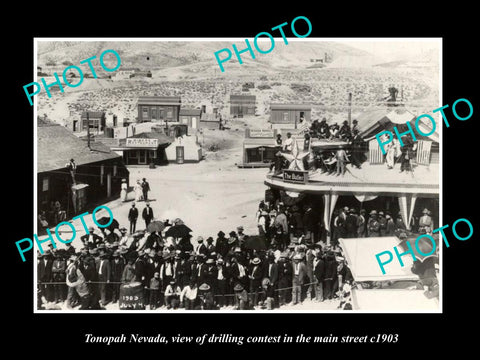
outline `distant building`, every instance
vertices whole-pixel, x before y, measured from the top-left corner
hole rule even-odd
[[[146,77],[151,78],[152,76],[152,74],[150,70],[145,71],[137,70],[138,71],[133,71],[135,72],[128,77],[132,78],[135,77],[137,78],[142,77]]]
[[[66,212],[68,218],[89,210],[100,204],[120,195],[122,177],[128,179],[129,173],[125,166],[122,157],[112,151],[100,142],[91,142],[89,149],[87,142],[78,138],[69,130],[62,126],[45,121],[39,121],[37,129],[37,157],[38,211],[46,211],[47,219],[51,213],[51,204],[56,201],[60,202],[62,210]],[[77,166],[74,177],[75,183],[66,165],[73,158]],[[49,226],[56,226],[53,222],[49,220]]]
[[[154,122],[158,121],[179,122],[179,116],[181,104],[181,98],[179,97],[142,96],[140,96],[137,103],[138,111],[138,122],[146,122],[150,121]]]
[[[195,129],[199,128],[200,123],[202,115],[202,110],[200,109],[186,108],[182,108],[180,109],[179,118],[179,122],[182,124],[186,124],[190,128]]]
[[[311,106],[302,104],[271,104],[270,107],[271,112],[269,121],[272,125],[271,124],[272,129],[297,129],[301,121],[299,120],[303,119],[307,121],[311,121]]]
[[[106,117],[105,112],[97,111],[86,111],[81,113],[81,130],[87,130],[87,126],[89,126],[90,130],[94,130],[98,133],[104,130],[106,123]],[[76,131],[76,125],[73,125],[74,131]],[[88,114],[88,120],[86,119]]]
[[[230,114],[234,117],[242,117],[245,115],[255,115],[256,103],[256,95],[230,95]]]
[[[222,121],[221,116],[216,113],[210,114],[212,113],[204,113],[201,118],[200,121],[200,128],[205,129],[212,129],[210,130],[217,129],[221,129],[222,123]]]
[[[168,162],[171,163],[183,164],[184,163],[195,163],[199,162],[202,158],[202,149],[200,145],[196,136],[181,135],[183,136],[175,137],[175,139],[165,150]]]
[[[165,149],[169,144],[173,142],[173,138],[159,132],[144,132],[125,138],[119,138],[109,144],[111,150],[122,156],[126,165],[144,165],[146,166],[151,164],[160,165],[165,164],[167,161]]]

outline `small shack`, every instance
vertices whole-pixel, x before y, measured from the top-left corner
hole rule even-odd
[[[277,130],[269,129],[251,129],[247,128],[245,131],[245,139],[243,143],[243,163],[236,165],[241,168],[256,167],[268,167],[275,158],[275,154],[282,148],[276,144]]]
[[[255,115],[256,103],[256,95],[230,95],[230,116],[237,117],[241,118],[245,115]]]
[[[270,104],[270,117],[269,121],[271,124],[272,129],[278,129],[282,128],[297,129],[301,121],[301,119],[310,122],[311,120],[311,106],[303,104]]]
[[[189,108],[181,108],[180,111],[180,115],[179,113],[180,120],[179,120],[181,124],[186,124],[189,128],[194,129],[200,128],[199,127],[202,115],[202,111],[201,109]]]
[[[182,136],[175,137],[174,141],[165,149],[167,159],[169,163],[175,163],[179,164],[188,163],[198,163],[202,158],[202,147],[199,145],[197,136],[180,135]]]
[[[87,126],[92,130],[98,134],[99,132],[103,131],[106,125],[106,117],[105,112],[99,111],[84,111],[81,115],[81,130],[87,131]],[[75,122],[73,126],[73,131],[77,131]]]

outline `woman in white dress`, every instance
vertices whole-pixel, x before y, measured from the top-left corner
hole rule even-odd
[[[122,201],[125,202],[127,201],[127,192],[128,186],[126,180],[127,179],[122,179],[121,189],[121,193],[120,196]]]
[[[141,201],[143,196],[142,186],[141,185],[140,180],[137,180],[135,186],[134,185],[135,197],[135,201]]]

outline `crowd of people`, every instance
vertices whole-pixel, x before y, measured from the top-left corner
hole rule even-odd
[[[352,128],[345,120],[340,128],[337,123],[329,125],[324,117],[321,121],[315,120],[311,123],[304,119],[300,119],[300,124],[299,128],[303,129],[304,139],[303,150],[310,149],[310,143],[314,138],[332,141],[339,140],[344,142],[344,144],[338,144],[334,150],[330,149],[312,152],[309,157],[303,157],[303,169],[315,171],[318,169],[321,173],[334,174],[344,176],[347,164],[360,169],[362,164],[366,160],[365,151],[365,143],[360,134],[357,120],[352,120]],[[282,169],[288,168],[289,163],[282,154],[285,153],[292,153],[294,139],[289,131],[283,141],[281,134],[277,134],[276,143],[279,149],[274,160],[271,164],[270,171],[274,170],[274,174],[280,174]]]
[[[291,225],[285,217],[281,222],[287,236],[270,238],[270,227],[265,226],[265,233],[258,237],[245,234],[242,225],[227,235],[222,231],[218,232],[216,240],[211,237],[204,238],[200,236],[193,241],[189,233],[177,238],[165,235],[166,231],[136,231],[129,234],[125,227],[110,230],[106,228],[89,228],[89,233],[81,237],[83,247],[77,251],[71,244],[66,244],[66,249],[55,249],[51,246],[42,253],[38,252],[38,307],[46,307],[53,304],[65,303],[66,308],[101,309],[110,303],[115,304],[121,302],[121,285],[137,283],[143,288],[143,303],[150,309],[164,308],[171,309],[220,309],[226,307],[242,310],[263,308],[274,309],[289,304],[294,305],[308,298],[314,301],[330,301],[341,296],[342,283],[354,281],[338,246],[334,247],[328,246],[323,242],[313,242],[313,210],[307,206],[305,215],[305,234],[299,238],[289,239]],[[166,229],[184,224],[180,218],[171,222],[165,221]],[[282,219],[282,208],[280,204],[277,220]],[[262,202],[258,209],[267,207],[268,203]],[[259,211],[258,222],[264,216]],[[297,223],[295,230],[301,229]]]
[[[84,246],[77,251],[69,242],[64,249],[56,249],[51,246],[42,253],[38,252],[38,307],[47,307],[52,304],[64,303],[67,308],[92,309],[103,309],[109,303],[115,304],[121,302],[121,285],[137,283],[142,289],[143,303],[150,309],[201,309],[210,310],[228,307],[241,310],[250,309],[276,309],[288,304],[295,305],[307,299],[320,302],[334,300],[349,308],[349,302],[344,300],[344,284],[353,285],[353,278],[338,241],[339,238],[396,235],[401,239],[406,238],[408,233],[400,215],[394,218],[390,212],[372,210],[367,214],[364,208],[358,212],[353,208],[342,207],[335,210],[332,219],[331,242],[327,245],[325,234],[319,231],[319,218],[309,204],[288,206],[278,201],[270,203],[261,201],[256,214],[258,234],[246,235],[241,225],[227,235],[222,231],[217,232],[217,238],[200,236],[192,242],[191,230],[178,237],[166,236],[168,228],[186,226],[181,219],[164,220],[165,227],[162,231],[128,230],[124,227],[112,228],[89,228],[89,233],[80,237]],[[430,211],[425,209],[417,224],[417,230],[421,233],[432,233],[434,226]]]

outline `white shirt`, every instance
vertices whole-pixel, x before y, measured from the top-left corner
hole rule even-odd
[[[299,263],[295,263],[294,266],[294,275],[299,275]]]
[[[217,280],[224,280],[223,272],[223,268],[219,267],[221,268],[218,268],[218,273]]]
[[[291,151],[292,149],[293,142],[293,138],[287,138],[284,143],[284,149],[288,151]]]
[[[192,289],[189,285],[186,285],[183,289],[180,295],[180,301],[183,301],[184,296],[185,297],[190,300],[194,300],[197,296],[197,288]]]

